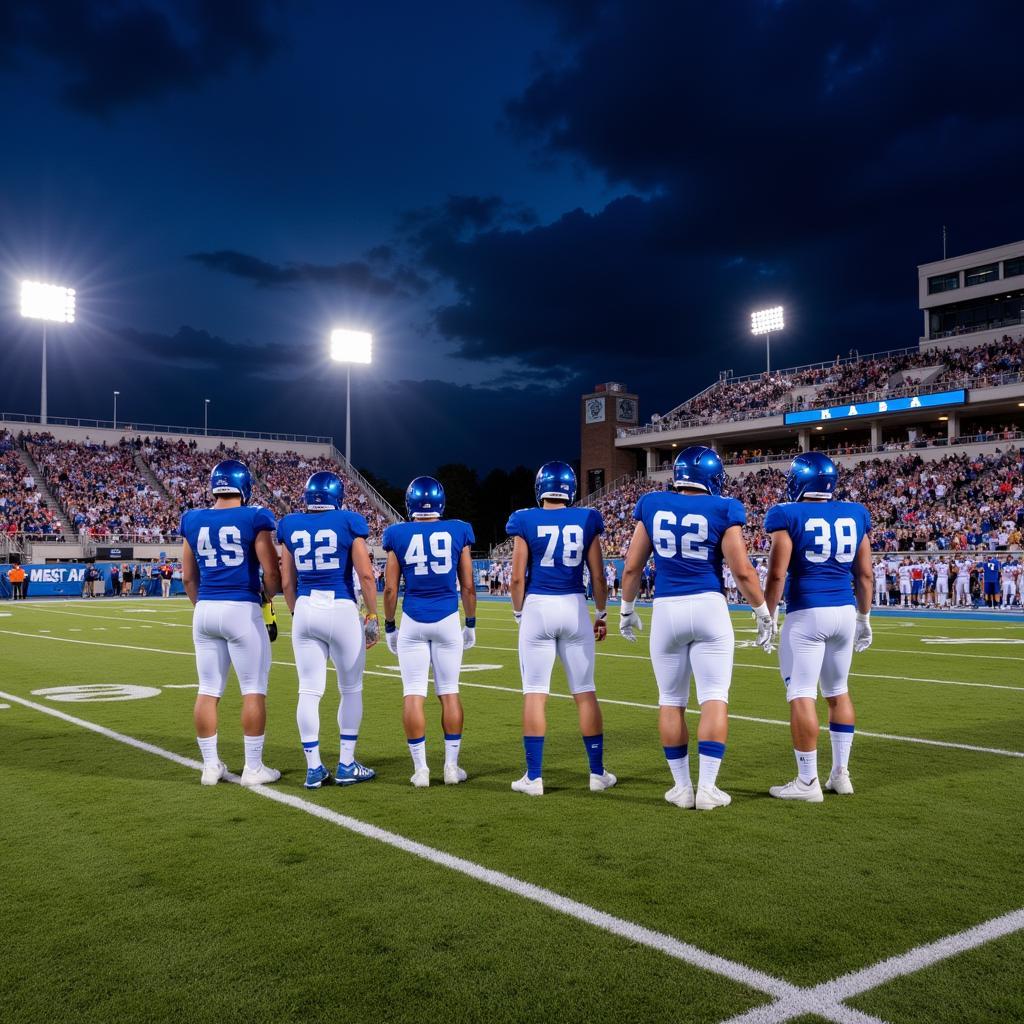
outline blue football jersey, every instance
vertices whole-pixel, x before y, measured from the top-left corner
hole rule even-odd
[[[526,593],[547,595],[585,593],[583,574],[587,553],[594,539],[605,531],[602,515],[596,509],[567,507],[554,509],[536,507],[515,511],[508,520],[506,531],[510,537],[522,537],[529,549]]]
[[[854,605],[853,571],[856,554],[863,539],[871,530],[870,514],[863,504],[845,501],[803,501],[776,505],[768,511],[764,525],[767,532],[786,531],[792,539],[793,549],[788,571],[787,611],[797,611],[809,608]]]
[[[440,621],[458,610],[458,564],[463,549],[474,544],[475,538],[471,525],[460,520],[416,520],[391,525],[384,532],[382,544],[385,551],[394,552],[398,560],[405,583],[403,612],[417,622],[430,623]]]
[[[344,510],[330,510],[321,512],[299,512],[286,515],[278,525],[277,538],[292,554],[297,573],[297,596],[308,596],[312,590],[332,591],[337,598],[355,600],[353,577],[352,546],[355,539],[368,537],[369,531],[366,519],[357,513]]]
[[[983,576],[984,583],[989,584],[998,584],[1000,573],[1000,563],[998,559],[990,558],[982,562]]]
[[[261,589],[258,559],[255,552],[255,541],[258,533],[265,530],[274,531],[276,523],[273,516],[267,509],[256,506],[240,506],[220,509],[211,508],[187,510],[181,518],[180,533],[192,549],[198,566],[200,577],[198,596],[199,600],[226,600],[259,602]]]
[[[731,526],[743,526],[747,520],[743,506],[737,499],[707,494],[701,495],[662,491],[649,493],[641,497],[634,510],[634,518],[644,524],[653,548],[655,567],[655,598],[714,592],[724,593],[723,574],[722,537]]]

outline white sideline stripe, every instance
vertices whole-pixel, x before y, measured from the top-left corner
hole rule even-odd
[[[871,966],[803,990],[798,996],[754,1009],[728,1019],[724,1024],[780,1024],[795,1017],[810,1013],[838,1019],[833,1013],[842,1006],[840,1002],[879,987],[897,978],[916,973],[937,963],[997,939],[1024,930],[1024,907],[960,932],[950,935],[879,962]]]
[[[858,730],[858,736],[977,752],[1024,759],[1024,752],[930,739]],[[194,658],[194,652],[153,648],[96,641],[91,641],[6,630],[0,630],[0,634],[5,634],[67,643],[172,655]],[[789,727],[788,721],[730,714],[729,719]],[[599,697],[599,702],[652,710],[659,709],[654,705]],[[522,689],[459,681],[462,686],[520,693]],[[396,673],[365,669],[363,673],[393,679],[397,678]],[[295,668],[293,662],[274,660],[271,665]],[[554,697],[571,699],[569,694],[551,693]],[[507,650],[503,648],[482,648],[492,650]],[[693,714],[698,713],[693,709],[686,709]],[[827,731],[823,725],[820,731]]]
[[[434,848],[280,790],[257,786],[250,789],[255,794],[302,811],[367,838],[372,839],[583,922],[696,967],[724,977],[760,992],[784,1000],[797,996],[800,991],[796,986],[750,967],[710,953],[670,936],[596,909],[547,889]],[[0,697],[196,771],[202,771],[202,763],[148,743],[46,706],[0,691]],[[241,781],[237,775],[229,774],[228,779],[235,784]]]
[[[917,677],[850,672],[848,677],[882,680],[915,682],[968,687],[997,689],[1024,692],[1024,687],[1002,684],[984,683]],[[778,666],[751,663],[733,662],[736,668],[748,668],[778,673]],[[649,657],[642,655],[619,654],[599,651],[596,656],[633,660],[649,661]],[[479,649],[512,652],[517,652],[518,648],[490,646],[477,644]]]

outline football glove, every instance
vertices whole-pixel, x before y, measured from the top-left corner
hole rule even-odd
[[[513,614],[514,620],[517,626],[521,625],[522,621],[523,615],[522,611],[517,611],[513,608]]]
[[[397,656],[398,652],[398,634],[394,620],[385,621],[385,639],[387,648],[390,653]]]
[[[636,632],[642,631],[643,627],[642,621],[634,607],[634,602],[622,601],[620,608],[620,614],[619,627],[620,635],[630,643],[636,643]]]
[[[607,632],[607,610],[595,611],[595,615],[593,628],[596,641],[600,642],[605,639]]]
[[[868,649],[872,643],[872,630],[870,624],[870,613],[857,613],[853,649],[855,653],[860,653]]]
[[[278,634],[278,628],[272,601],[265,596],[265,594],[261,594],[262,615],[268,634],[270,642],[276,641]]]
[[[366,649],[370,649],[379,641],[380,633],[379,618],[374,614],[367,614],[364,620],[363,629]]]
[[[756,644],[766,653],[771,654],[774,649],[774,645],[777,629],[776,619],[769,613],[767,604],[763,603],[752,611],[753,613],[757,628]]]

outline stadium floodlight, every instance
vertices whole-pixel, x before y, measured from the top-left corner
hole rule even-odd
[[[118,390],[113,390],[113,428],[116,432],[117,426],[117,399],[120,393]]]
[[[46,357],[47,323],[52,322],[69,324],[75,322],[76,298],[75,289],[26,280],[21,283],[20,302],[20,311],[23,318],[42,320],[42,358],[41,383],[40,424],[47,424],[47,362]]]
[[[346,364],[346,430],[345,453],[346,461],[351,467],[351,367],[353,363],[369,365],[372,361],[372,353],[373,335],[368,332],[345,328],[335,328],[330,333],[330,355],[332,360]]]
[[[770,375],[770,337],[773,332],[781,331],[784,327],[784,309],[781,305],[751,313],[751,333],[756,336],[764,335],[766,339],[766,356],[767,371]]]
[[[208,435],[208,409],[210,402],[210,398],[204,398],[204,436]]]

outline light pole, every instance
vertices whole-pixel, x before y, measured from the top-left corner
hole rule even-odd
[[[42,349],[40,423],[47,424],[47,322],[73,323],[75,319],[75,289],[26,280],[21,283],[21,295],[20,312],[23,317],[42,321]]]
[[[345,452],[346,461],[351,467],[351,367],[353,363],[369,365],[372,361],[372,351],[373,335],[368,332],[344,328],[335,328],[330,335],[330,355],[333,361],[346,363],[346,429]]]
[[[754,336],[765,334],[766,342],[766,355],[767,373],[770,374],[770,337],[772,332],[782,330],[784,326],[784,309],[781,305],[771,308],[751,313],[751,332]]]
[[[113,428],[116,432],[117,426],[117,399],[120,393],[118,390],[113,390]]]
[[[204,436],[208,435],[208,409],[210,402],[210,398],[204,398]]]

